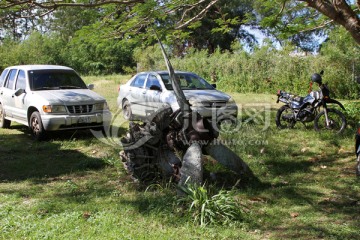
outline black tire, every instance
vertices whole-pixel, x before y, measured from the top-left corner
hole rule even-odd
[[[44,139],[45,137],[45,130],[44,130],[40,114],[40,113],[36,111],[32,113],[29,122],[29,126],[32,133],[32,135],[35,140],[40,141]]]
[[[126,99],[123,103],[122,107],[123,111],[123,115],[124,119],[129,120],[133,119],[132,118],[132,112],[130,104],[131,103],[127,100]]]
[[[6,119],[5,118],[4,110],[1,103],[0,105],[0,128],[9,128],[11,124],[11,121]]]
[[[293,117],[293,113],[290,107],[286,105],[284,105],[278,109],[276,116],[276,125],[279,129],[292,128],[295,126],[296,122],[294,118],[291,118],[292,115]],[[287,116],[287,118],[284,117]]]
[[[321,111],[315,118],[314,123],[314,127],[316,131],[320,131],[324,130],[331,131],[337,134],[341,133],[345,130],[346,126],[346,119],[343,113],[340,111],[336,109],[327,109],[329,121],[330,121],[330,126],[326,126],[325,112]]]

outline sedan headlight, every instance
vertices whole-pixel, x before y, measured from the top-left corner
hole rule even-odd
[[[198,107],[202,106],[202,103],[198,101],[195,99],[190,99],[189,102],[190,105],[194,107]]]
[[[99,111],[108,110],[109,108],[107,104],[107,102],[102,102],[104,103],[97,103],[94,105],[94,109],[95,111]]]
[[[66,109],[64,105],[43,105],[43,107],[42,107],[44,112],[47,113],[66,113]]]

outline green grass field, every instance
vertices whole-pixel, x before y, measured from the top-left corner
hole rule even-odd
[[[275,95],[255,94],[237,94],[232,95],[243,111],[239,116],[243,122],[238,130],[221,135],[220,139],[224,142],[248,164],[259,181],[242,182],[234,187],[236,200],[242,213],[242,219],[222,225],[214,224],[201,227],[193,221],[194,217],[179,205],[175,187],[167,183],[149,186],[143,186],[132,181],[123,168],[119,156],[119,147],[106,144],[96,138],[88,131],[62,132],[51,134],[47,141],[36,142],[32,140],[26,127],[14,124],[8,129],[0,129],[0,239],[267,239],[360,239],[360,179],[355,177],[354,126],[349,126],[343,135],[339,136],[315,132],[310,124],[306,126],[298,125],[292,130],[278,130],[275,126],[274,112],[280,105],[275,104]],[[86,83],[95,83],[95,90],[107,98],[111,110],[114,114],[117,110],[116,101],[118,84],[127,80],[130,76],[108,76],[106,77],[86,77]],[[208,161],[205,168],[218,172],[218,181],[212,185],[212,191],[219,191],[222,187],[229,190],[237,181],[236,176],[219,167],[216,163]],[[120,134],[124,133],[126,129],[121,128]]]

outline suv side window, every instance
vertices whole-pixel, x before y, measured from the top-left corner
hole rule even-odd
[[[3,85],[3,83],[7,74],[9,70],[7,69],[5,69],[2,73],[0,77],[0,87],[4,86]]]
[[[14,84],[17,71],[17,69],[11,69],[9,74],[6,80],[4,87],[11,89],[13,89]]]
[[[136,87],[143,88],[147,74],[142,74],[138,76],[132,81],[131,85],[132,87]]]
[[[25,89],[26,87],[26,83],[25,72],[22,70],[20,70],[18,75],[15,87],[15,90],[20,89]]]

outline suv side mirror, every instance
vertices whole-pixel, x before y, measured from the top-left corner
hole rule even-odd
[[[151,90],[161,91],[161,88],[159,86],[155,85],[151,85],[150,87],[150,91]]]
[[[94,84],[88,84],[87,87],[89,90],[93,90],[94,88]]]
[[[216,90],[217,85],[215,84],[211,84]]]
[[[16,90],[14,94],[15,96],[19,96],[24,93],[25,93],[25,90],[23,89],[19,89],[17,90]]]

